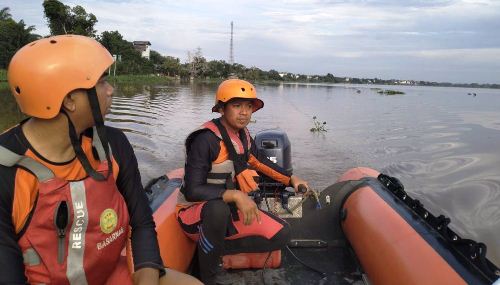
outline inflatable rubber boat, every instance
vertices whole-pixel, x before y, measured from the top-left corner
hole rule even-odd
[[[261,208],[275,213],[289,222],[292,230],[292,238],[285,249],[275,252],[224,256],[223,261],[226,272],[219,279],[221,284],[492,284],[500,280],[500,269],[486,258],[486,245],[461,237],[448,227],[450,220],[446,217],[433,215],[417,200],[410,197],[399,180],[369,168],[357,167],[346,171],[337,182],[321,191],[298,194],[291,192],[282,185],[265,180],[261,181],[259,193],[254,193],[254,198]],[[166,266],[196,275],[198,265],[195,256],[196,244],[185,236],[177,221],[177,196],[182,183],[183,169],[178,169],[151,181],[146,187],[156,223],[162,257]],[[291,168],[290,144],[285,134],[277,129],[256,134],[255,141],[260,155],[265,155],[285,169]]]

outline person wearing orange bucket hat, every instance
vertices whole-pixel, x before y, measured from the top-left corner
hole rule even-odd
[[[130,144],[122,131],[104,125],[104,116],[111,107],[113,88],[106,80],[106,71],[113,62],[112,56],[102,45],[93,39],[76,35],[61,35],[37,40],[23,47],[13,56],[8,69],[8,83],[20,109],[28,118],[0,135],[0,269],[0,284],[201,284],[195,278],[165,268],[160,256],[152,213],[142,186],[136,158]],[[133,275],[122,252],[130,239],[133,256]]]
[[[294,187],[297,191],[300,184],[308,188],[307,182],[289,173],[268,159],[257,156],[255,144],[247,128],[253,113],[264,107],[264,102],[258,98],[255,87],[248,81],[237,79],[230,79],[222,82],[218,87],[212,112],[219,112],[221,117],[205,123],[187,137],[185,145],[186,149],[186,158],[184,184],[179,195],[178,203],[181,207],[178,213],[178,219],[182,228],[187,236],[198,242],[198,258],[200,266],[200,279],[206,284],[215,284],[217,271],[220,271],[221,264],[220,259],[223,254],[269,252],[284,248],[290,238],[289,224],[270,213],[260,210],[254,201],[248,194],[258,189],[256,170],[285,185]]]

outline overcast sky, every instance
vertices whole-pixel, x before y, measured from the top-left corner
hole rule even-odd
[[[217,59],[229,60],[230,22],[234,20],[234,60],[248,67],[255,66],[265,70],[274,69],[279,71],[308,74],[322,74],[331,73],[338,76],[391,79],[406,79],[447,82],[500,83],[500,0],[492,0],[316,0],[201,1],[131,0],[79,0],[81,1],[61,1],[69,6],[80,5],[99,19],[96,28],[99,32],[117,30],[128,40],[149,40],[152,44],[151,48],[163,54],[179,57],[184,63],[188,51],[200,47],[208,60]],[[29,25],[34,25],[40,35],[49,34],[43,14],[42,1],[24,0],[0,0],[0,7],[10,7],[14,20],[22,19]]]

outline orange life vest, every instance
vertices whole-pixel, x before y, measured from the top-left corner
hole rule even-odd
[[[97,181],[90,177],[77,181],[66,181],[55,176],[49,168],[29,157],[16,154],[5,148],[0,146],[1,159],[0,163],[9,167],[21,166],[33,173],[39,181],[38,194],[33,211],[20,236],[18,243],[22,251],[25,267],[25,273],[30,284],[132,284],[131,275],[128,269],[126,259],[120,254],[126,245],[129,227],[129,215],[125,201],[123,197],[118,190],[112,173],[103,181]],[[102,160],[97,170],[106,177],[108,170],[108,163]]]
[[[202,125],[200,129],[208,129],[221,139],[221,149],[217,158],[212,163],[211,171],[207,174],[207,184],[225,184],[228,189],[238,189],[247,193],[254,191],[258,187],[254,180],[258,175],[255,171],[248,168],[249,153],[251,148],[251,141],[250,134],[247,128],[243,129],[240,135],[244,136],[244,143],[238,135],[233,132],[227,132],[222,124],[217,125],[214,121],[208,121]],[[234,159],[239,159],[244,166],[242,170],[238,173],[235,167]],[[224,136],[221,132],[220,127],[227,133],[230,141],[230,146],[224,140]],[[231,152],[233,148],[237,158],[232,157]]]

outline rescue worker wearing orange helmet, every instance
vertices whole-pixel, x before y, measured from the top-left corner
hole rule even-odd
[[[0,135],[0,284],[9,284],[200,284],[193,277],[164,268],[159,252],[153,218],[141,181],[133,149],[122,131],[104,125],[103,117],[111,106],[113,88],[106,80],[105,72],[113,62],[113,58],[103,46],[93,39],[75,35],[63,35],[38,40],[23,47],[13,56],[8,69],[8,79],[11,90],[20,108],[29,118]],[[129,238],[129,227],[135,274],[129,271],[126,258],[121,254]]]
[[[222,254],[233,254],[245,252],[268,252],[283,248],[289,240],[290,236],[289,224],[270,213],[260,210],[248,193],[259,189],[255,179],[258,175],[257,170],[269,177],[288,186],[293,186],[297,192],[299,184],[308,185],[305,181],[288,173],[266,158],[257,158],[255,145],[246,126],[249,124],[252,114],[264,106],[264,102],[257,98],[255,87],[247,81],[236,79],[229,79],[219,85],[214,106],[211,112],[219,112],[221,117],[205,123],[197,130],[190,134],[186,140],[186,158],[184,182],[178,202],[182,207],[178,214],[178,219],[184,231],[189,237],[198,242],[198,255],[200,266],[200,279],[206,284],[215,284],[216,274],[220,269],[220,259]]]

